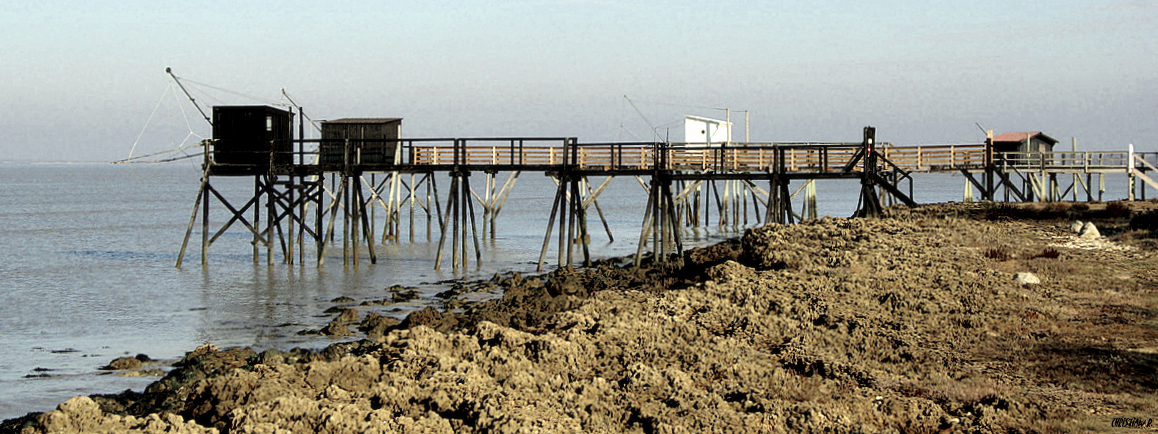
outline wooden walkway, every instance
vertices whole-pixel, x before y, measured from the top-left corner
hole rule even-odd
[[[349,165],[363,171],[424,170],[446,171],[456,167],[476,170],[548,170],[569,164],[573,170],[613,172],[643,172],[655,170],[699,171],[764,172],[778,168],[788,173],[819,173],[841,171],[862,148],[862,143],[802,142],[734,142],[708,147],[701,143],[660,143],[642,142],[580,143],[574,138],[476,138],[472,139],[406,139],[390,144],[363,145],[350,140],[351,154]],[[897,146],[882,144],[876,151],[894,165],[907,172],[931,173],[985,170],[987,144]],[[1002,153],[996,163],[1010,166],[1044,168],[1054,171],[1105,172],[1126,172],[1131,151],[1066,151],[1043,153]],[[381,153],[383,147],[396,147],[401,151],[397,163],[363,163],[358,157],[364,153]],[[1154,160],[1158,153],[1132,153],[1138,160],[1134,166],[1140,170],[1154,164],[1141,161]],[[310,166],[315,152],[299,151],[299,166]],[[344,164],[319,165],[325,171],[339,170]],[[863,165],[856,165],[855,170],[863,170]]]
[[[575,246],[582,248],[587,262],[587,210],[593,206],[602,218],[597,199],[609,179],[633,175],[649,192],[637,256],[642,254],[648,241],[657,259],[682,250],[680,227],[706,225],[713,211],[720,223],[748,220],[747,199],[751,197],[758,223],[789,223],[809,216],[807,210],[793,210],[792,199],[815,179],[859,179],[862,206],[857,215],[874,215],[885,202],[913,204],[913,173],[963,173],[986,200],[997,200],[1001,191],[1007,201],[1058,200],[1083,188],[1091,200],[1093,174],[1120,173],[1129,175],[1132,200],[1136,178],[1157,189],[1149,174],[1157,171],[1158,153],[1112,152],[992,153],[988,144],[901,146],[875,143],[875,129],[868,127],[862,142],[730,143],[710,146],[692,143],[580,143],[574,138],[488,138],[410,139],[322,143],[318,140],[294,140],[289,156],[266,153],[271,164],[217,164],[212,141],[205,141],[202,185],[178,260],[179,267],[199,212],[202,223],[202,264],[206,261],[208,247],[234,224],[244,225],[253,235],[255,263],[263,246],[271,263],[277,245],[288,263],[303,260],[306,240],[313,240],[320,265],[335,234],[337,216],[342,215],[343,260],[357,264],[359,247],[364,241],[373,263],[376,233],[368,211],[378,205],[387,213],[381,240],[398,240],[402,234],[402,209],[409,208],[410,240],[414,239],[415,211],[425,215],[428,240],[433,228],[439,232],[439,265],[446,240],[451,240],[452,266],[465,268],[473,243],[476,262],[480,260],[475,205],[483,209],[483,232],[495,236],[495,219],[521,172],[540,172],[552,177],[558,186],[539,261],[541,268],[557,222],[559,265],[572,264]],[[254,176],[254,195],[237,206],[214,188],[211,178]],[[212,236],[209,224],[211,197],[233,214]],[[445,201],[441,201],[434,173],[448,173],[452,182]],[[485,186],[480,192],[470,186],[470,174],[485,173]],[[1073,181],[1063,192],[1058,176],[1072,174]],[[341,149],[342,155],[320,155],[318,149]],[[589,177],[606,177],[602,185],[592,188]],[[510,173],[500,189],[496,173]],[[715,210],[709,209],[709,191],[715,191]],[[714,182],[726,183],[722,201]],[[802,180],[806,182],[793,193],[788,184]],[[266,209],[264,227],[260,210]]]

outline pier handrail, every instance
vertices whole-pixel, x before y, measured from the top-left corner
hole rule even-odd
[[[1057,151],[1053,152],[996,152],[994,158],[1010,166],[1027,169],[1070,169],[1093,170],[1106,170],[1125,169],[1129,163],[1129,153],[1121,151]]]
[[[257,168],[275,166],[316,166],[321,170],[334,170],[343,165],[363,166],[372,170],[398,166],[443,168],[463,166],[486,170],[516,166],[546,168],[565,165],[576,170],[675,170],[729,172],[760,172],[774,170],[799,173],[820,173],[839,172],[854,158],[862,144],[847,142],[737,142],[717,143],[653,142],[608,142],[580,143],[574,138],[548,137],[474,137],[466,138],[332,139],[295,139],[289,144],[272,142],[269,150],[235,149],[217,149],[218,142],[205,141],[206,164],[219,167]],[[906,172],[976,170],[985,169],[985,144],[957,144],[902,146],[880,143],[877,150],[896,169]],[[994,161],[996,165],[1021,169],[1053,169],[1095,171],[1129,170],[1134,166],[1140,170],[1151,170],[1141,163],[1129,161],[1128,151],[1085,151],[1021,152],[994,152]],[[239,157],[240,163],[223,163],[216,158],[222,151]],[[1135,153],[1140,161],[1158,161],[1158,152]],[[864,166],[858,162],[851,170],[862,171]]]
[[[710,170],[719,172],[752,171],[767,171],[771,167],[779,167],[782,159],[788,170],[825,172],[838,171],[859,147],[860,143],[749,143],[733,142],[716,144],[672,142],[665,143],[643,142],[610,142],[606,143],[580,143],[576,145],[581,167],[587,169],[609,168],[651,170],[655,161],[661,161],[663,170]],[[658,155],[651,155],[656,152],[662,153]]]
[[[979,168],[984,167],[985,159],[985,149],[984,144],[950,144],[946,145],[896,146],[882,148],[883,155],[897,166],[902,167],[911,172],[916,171],[941,170],[965,168]]]

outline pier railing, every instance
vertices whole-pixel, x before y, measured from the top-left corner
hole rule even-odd
[[[1079,152],[1068,151],[1070,152],[1011,152],[995,154],[995,165],[1008,167],[1044,170],[1071,170],[1096,172],[1101,171],[1121,171],[1130,166],[1130,152],[1083,151]]]
[[[292,147],[271,145],[271,149],[290,149],[288,159],[285,151],[229,150],[233,154],[263,154],[243,157],[243,161],[269,161],[271,165],[315,166],[326,172],[352,167],[370,170],[399,166],[441,168],[464,166],[484,169],[529,167],[546,168],[556,166],[589,171],[629,171],[662,170],[740,172],[824,173],[843,171],[862,148],[861,143],[830,143],[812,142],[752,143],[732,142],[719,144],[632,142],[579,143],[573,138],[516,137],[512,138],[429,138],[383,140],[342,139],[338,140],[295,140]],[[1125,171],[1132,169],[1151,171],[1143,162],[1158,166],[1158,153],[1133,153],[1135,161],[1130,161],[1131,152],[1115,151],[1061,151],[1057,152],[1015,152],[993,153],[994,166],[1020,170],[1056,170],[1094,172]],[[985,169],[985,144],[901,146],[879,144],[877,151],[896,167],[909,172],[938,172]],[[227,170],[263,164],[213,164]],[[863,172],[863,161],[848,169]]]
[[[401,144],[405,158],[399,163],[408,165],[423,166],[441,166],[456,165],[479,166],[551,166],[564,164],[566,160],[566,151],[570,138],[467,138],[458,139],[404,140]]]
[[[670,170],[736,172],[757,172],[774,170],[778,167],[790,171],[815,171],[820,172],[840,170],[855,153],[857,148],[849,144],[825,144],[799,145],[763,143],[733,143],[708,145],[701,143],[687,143],[615,142],[577,144],[572,151],[575,168],[586,170]]]
[[[965,144],[963,145],[942,145],[899,147],[885,147],[880,150],[884,156],[896,165],[910,171],[930,171],[984,168],[985,162],[985,144]]]
[[[852,159],[861,144],[794,143],[786,144],[760,143],[733,143],[708,146],[704,144],[686,143],[622,142],[577,144],[573,139],[535,139],[466,139],[431,141],[403,141],[402,146],[407,157],[400,164],[423,166],[441,166],[453,164],[472,166],[568,166],[575,170],[679,170],[700,171],[704,170],[745,172],[764,171],[777,167],[796,172],[810,171],[819,172],[839,171]]]
[[[344,139],[338,140],[295,140],[291,159],[282,158],[284,151],[270,153],[269,161],[293,161],[295,165],[318,165],[324,170],[337,170],[347,166],[374,168],[381,166],[424,166],[442,168],[454,166],[501,167],[534,167],[565,166],[581,170],[651,170],[726,171],[743,172],[781,170],[796,172],[831,172],[843,170],[862,146],[858,143],[734,143],[708,145],[701,143],[664,143],[642,142],[578,143],[574,138],[474,138],[456,139],[424,138],[418,139],[375,140]],[[864,170],[858,163],[853,170]],[[232,151],[237,153],[254,151]]]

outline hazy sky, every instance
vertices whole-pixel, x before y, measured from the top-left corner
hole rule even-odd
[[[183,96],[173,93],[166,66],[186,80],[202,105],[278,103],[283,87],[315,120],[348,117],[402,117],[405,137],[525,136],[574,136],[582,142],[651,139],[653,126],[679,140],[682,129],[673,126],[686,114],[724,118],[723,108],[732,108],[736,139],[743,140],[743,110],[750,111],[752,141],[816,140],[859,141],[862,126],[877,126],[878,140],[906,144],[979,142],[984,136],[976,124],[998,131],[1044,131],[1068,145],[1073,136],[1084,149],[1121,149],[1133,142],[1142,150],[1158,152],[1158,1],[768,1],[431,1],[395,2],[248,2],[244,1],[148,2],[9,1],[0,3],[0,100],[0,161],[108,161],[125,157],[143,130],[136,154],[170,148],[194,134],[208,136],[209,128]],[[149,128],[143,128],[156,106],[157,114]]]

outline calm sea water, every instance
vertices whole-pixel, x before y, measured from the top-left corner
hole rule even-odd
[[[199,169],[191,165],[52,165],[0,164],[0,277],[0,419],[14,418],[30,411],[45,411],[74,395],[140,390],[156,378],[127,378],[96,371],[116,357],[144,353],[155,359],[176,359],[200,344],[288,349],[295,347],[319,348],[333,342],[325,338],[296,336],[297,331],[321,328],[331,317],[323,313],[339,295],[361,300],[387,298],[384,288],[397,284],[420,287],[425,299],[386,308],[383,313],[399,317],[428,304],[432,295],[444,289],[434,282],[457,278],[484,278],[501,271],[534,271],[555,188],[543,175],[523,173],[500,217],[498,237],[483,242],[483,263],[456,275],[446,260],[441,273],[433,269],[437,240],[426,242],[423,214],[419,213],[416,241],[376,246],[380,263],[343,266],[340,247],[330,250],[325,267],[297,266],[253,264],[249,233],[237,226],[210,248],[207,267],[200,267],[200,227],[195,228],[184,268],[174,266],[197,192]],[[599,200],[616,240],[611,244],[595,216],[591,216],[592,253],[596,258],[634,254],[647,195],[635,179],[615,179]],[[856,181],[821,181],[818,186],[820,214],[847,217],[856,206]],[[961,175],[927,175],[918,179],[916,199],[921,202],[960,201],[965,184]],[[686,234],[690,245],[706,244],[739,233],[713,226]],[[243,197],[252,191],[252,179],[223,180],[215,184],[227,194]],[[1106,200],[1125,196],[1125,181],[1111,177]],[[450,183],[440,179],[439,189],[445,196]],[[211,219],[218,224],[227,217],[216,212]],[[475,176],[474,188],[482,187],[482,176]]]

